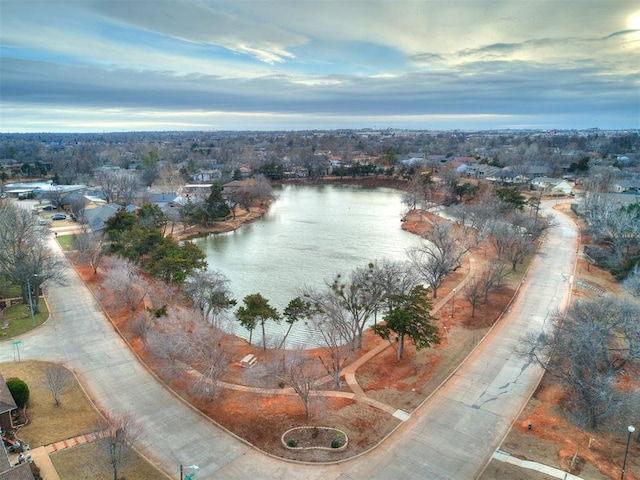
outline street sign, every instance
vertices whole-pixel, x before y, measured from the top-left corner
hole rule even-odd
[[[12,343],[14,351],[14,361],[16,361],[16,355],[17,357],[17,361],[20,362],[20,356],[19,345],[23,342],[20,340],[13,340]]]

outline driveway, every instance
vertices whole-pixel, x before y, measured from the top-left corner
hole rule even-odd
[[[294,464],[262,454],[214,425],[167,390],[140,364],[104,317],[93,297],[74,271],[69,270],[67,286],[49,286],[47,299],[53,317],[46,325],[22,337],[21,354],[22,359],[42,359],[62,362],[76,372],[91,397],[101,409],[133,413],[146,428],[144,442],[137,446],[154,464],[179,479],[179,465],[199,464],[197,478],[269,479],[292,478],[319,479],[473,479],[479,476],[534,390],[542,374],[541,369],[516,356],[512,351],[522,334],[530,330],[540,333],[553,312],[568,303],[578,241],[575,225],[565,216],[556,214],[557,224],[550,231],[509,314],[503,318],[453,377],[377,449],[356,459],[329,466],[311,466]],[[0,361],[13,361],[11,342],[0,344]],[[544,204],[544,211],[550,212],[550,204]]]

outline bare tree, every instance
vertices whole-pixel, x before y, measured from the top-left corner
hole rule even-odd
[[[106,415],[104,421],[98,426],[98,438],[96,441],[98,448],[98,455],[97,460],[108,467],[113,475],[113,480],[118,480],[118,474],[122,467],[125,465],[134,457],[135,453],[132,447],[134,443],[140,440],[143,435],[143,430],[141,426],[135,422],[131,414],[120,414],[112,412]]]
[[[284,384],[292,388],[298,396],[304,405],[306,417],[309,418],[311,414],[311,400],[318,387],[318,379],[320,376],[319,364],[316,359],[307,355],[303,349],[297,349],[289,352],[282,365],[278,360],[273,368],[275,378]]]
[[[393,261],[384,259],[375,265],[373,274],[374,280],[381,289],[382,293],[381,301],[384,305],[388,314],[392,311],[396,303],[397,295],[407,295],[418,282],[418,279],[413,268],[409,262]]]
[[[152,315],[148,311],[140,311],[133,319],[131,323],[131,332],[135,335],[142,341],[143,347],[147,348],[148,344],[148,336],[149,332],[153,327]]]
[[[191,272],[187,278],[184,285],[184,291],[205,319],[209,319],[214,323],[220,314],[236,305],[236,301],[232,298],[229,286],[229,279],[222,273],[218,271],[205,269],[199,269]]]
[[[72,234],[72,246],[78,253],[81,259],[92,267],[94,274],[96,274],[99,266],[106,253],[106,247],[101,236],[93,234],[87,225],[83,224],[80,228],[80,232]]]
[[[97,171],[95,177],[96,183],[100,188],[108,203],[118,203],[126,205],[132,203],[136,191],[138,187],[138,180],[132,172],[124,170],[106,170],[102,169]]]
[[[318,294],[312,300],[317,313],[312,317],[312,323],[319,345],[326,346],[329,351],[329,359],[327,360],[320,356],[320,360],[327,373],[333,378],[334,388],[339,389],[342,371],[354,353],[354,339],[353,323],[349,315],[340,303],[336,296],[329,294]]]
[[[164,192],[168,192],[173,193],[177,192],[182,185],[184,185],[184,180],[178,169],[171,165],[166,165],[160,169],[159,176],[156,183]]]
[[[354,269],[345,280],[340,273],[335,276],[332,283],[327,284],[331,295],[335,297],[335,303],[341,307],[349,316],[355,348],[362,348],[362,337],[365,326],[378,309],[384,294],[383,287],[377,278],[374,264],[370,264],[366,267]]]
[[[605,297],[597,300],[582,301],[571,306],[564,317],[556,315],[551,329],[540,334],[529,334],[523,337],[520,352],[541,364],[546,372],[567,388],[564,404],[570,415],[580,423],[595,430],[615,421],[620,412],[626,408],[625,402],[630,398],[618,388],[618,377],[627,363],[632,362],[636,364],[640,358],[640,314],[636,304],[626,302],[616,298]]]
[[[446,222],[432,224],[425,236],[428,241],[421,246],[409,250],[407,254],[417,273],[432,289],[434,298],[437,298],[437,291],[448,274],[459,266],[460,260],[470,247],[465,238],[455,230],[451,224]]]
[[[133,313],[143,300],[148,288],[148,284],[144,278],[138,274],[136,266],[122,257],[108,257],[107,263],[108,267],[103,285],[108,290],[114,293],[117,298]]]
[[[476,247],[488,236],[497,220],[501,215],[499,214],[500,208],[500,201],[492,192],[486,191],[479,196],[478,201],[471,204],[457,204],[451,207],[451,212],[459,229],[460,229],[464,237],[470,239]]]
[[[494,229],[491,241],[495,249],[499,259],[503,259],[510,262],[512,267],[512,272],[516,270],[518,264],[535,251],[535,238],[527,232],[508,224],[504,223],[499,225]]]
[[[640,264],[636,263],[634,267],[624,280],[622,283],[623,288],[630,294],[635,297],[640,297]]]
[[[185,349],[179,352],[181,360],[196,372],[190,379],[189,391],[200,398],[211,398],[217,393],[217,381],[230,363],[229,355],[223,345],[224,332],[206,323],[197,323],[190,334],[185,337]]]
[[[39,313],[39,292],[42,285],[49,281],[60,284],[65,284],[65,271],[68,266],[66,261],[47,246],[43,230],[39,228],[33,216],[30,212],[12,203],[2,202],[0,206],[0,272],[15,285],[19,285],[22,291],[23,302],[26,304],[29,298],[28,285],[33,289],[34,313]]]
[[[184,332],[180,330],[167,329],[163,331],[151,327],[146,334],[146,350],[162,363],[160,369],[165,378],[170,381],[176,378],[185,371],[186,366],[183,362],[183,351],[188,345],[188,340]]]
[[[69,384],[72,377],[71,372],[65,368],[59,365],[47,367],[44,370],[44,380],[43,385],[52,395],[56,409],[60,404],[60,395]]]
[[[470,304],[472,308],[471,318],[475,318],[475,311],[478,305],[483,297],[484,286],[485,280],[480,276],[473,276],[465,285],[463,289],[463,293],[465,298]]]
[[[229,356],[223,341],[226,329],[231,326],[219,324],[218,328],[203,320],[192,310],[171,308],[167,313],[166,325],[162,330],[155,328],[147,328],[146,336],[147,340],[147,350],[163,364],[162,371],[169,381],[179,376],[188,380],[190,393],[201,398],[208,398],[214,396],[217,391],[217,380],[222,375],[229,363]]]
[[[50,201],[52,205],[54,205],[58,210],[60,207],[62,198],[66,195],[63,186],[57,185],[51,189],[42,194],[42,198]]]

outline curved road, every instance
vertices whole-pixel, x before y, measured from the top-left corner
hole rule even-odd
[[[155,464],[175,478],[179,478],[179,465],[199,465],[198,478],[270,479],[291,478],[322,479],[388,479],[392,478],[473,479],[479,476],[534,390],[542,374],[541,369],[516,356],[512,350],[525,331],[540,332],[553,312],[566,306],[569,298],[578,242],[575,224],[562,214],[555,214],[557,223],[550,231],[509,314],[503,318],[454,376],[378,448],[358,458],[331,466],[309,466],[289,463],[263,454],[216,427],[164,388],[136,359],[105,318],[91,294],[74,271],[69,270],[67,286],[49,286],[47,298],[52,318],[42,327],[22,337],[21,354],[22,359],[41,359],[62,362],[76,372],[94,402],[102,409],[133,413],[145,428],[145,438],[137,447]],[[0,347],[0,361],[13,361],[12,343],[4,342]],[[547,213],[551,212],[551,204],[543,206]]]

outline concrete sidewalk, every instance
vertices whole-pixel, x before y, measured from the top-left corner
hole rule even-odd
[[[500,450],[497,450],[494,454],[492,458],[500,461],[518,466],[522,468],[538,471],[552,477],[567,480],[582,480],[581,477],[576,476],[556,468],[536,462],[520,459]]]
[[[40,474],[43,480],[61,480],[53,464],[45,447],[41,446],[31,451],[31,454],[34,462],[40,470]]]
[[[96,433],[83,435],[36,448],[29,452],[34,462],[38,467],[43,480],[61,480],[51,460],[49,455],[55,452],[93,441],[98,437]]]

